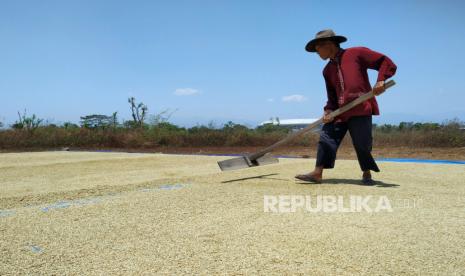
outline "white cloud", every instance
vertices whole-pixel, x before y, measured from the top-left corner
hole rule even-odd
[[[200,92],[199,90],[192,88],[179,88],[174,91],[174,95],[179,96],[189,96],[199,94]]]
[[[274,102],[274,99],[272,98],[267,99],[268,102]]]
[[[282,101],[285,102],[302,102],[307,100],[308,99],[304,96],[299,94],[293,94],[295,95],[291,95],[282,97]]]

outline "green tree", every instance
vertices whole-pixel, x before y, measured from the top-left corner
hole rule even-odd
[[[114,130],[118,125],[118,120],[117,113],[119,112],[113,112],[111,116],[111,126]]]
[[[89,128],[106,128],[112,126],[113,122],[113,118],[114,117],[105,115],[97,114],[91,114],[93,115],[88,115],[80,117],[81,121],[80,122],[82,127]]]
[[[13,129],[20,129],[25,130],[32,133],[33,132],[42,124],[43,120],[43,119],[38,118],[34,113],[31,117],[27,116],[27,113],[25,109],[23,114],[21,114],[18,110],[18,116],[19,118],[12,126]]]
[[[223,125],[223,131],[229,132],[238,131],[245,131],[249,130],[248,127],[245,126],[240,124],[236,124],[231,121],[230,121]]]
[[[63,124],[63,128],[68,129],[72,129],[79,128],[79,126],[78,125],[71,122],[66,122]]]

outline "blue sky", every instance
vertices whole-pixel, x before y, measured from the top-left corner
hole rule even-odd
[[[213,122],[219,125],[230,120],[252,126],[271,117],[287,118],[312,118],[320,116],[326,99],[326,94],[321,71],[325,64],[318,56],[304,51],[305,44],[321,29],[331,28],[349,39],[342,47],[365,46],[388,55],[399,66],[395,78],[398,85],[379,98],[381,114],[375,121],[379,123],[393,123],[401,121],[441,121],[456,117],[465,121],[465,93],[462,82],[465,60],[462,50],[465,40],[465,20],[462,14],[465,9],[464,1],[287,1],[279,0],[227,1],[223,0],[211,1],[134,1],[0,0],[0,121],[9,124],[16,120],[18,111],[25,110],[55,123],[69,121],[78,122],[80,116],[88,114],[110,114],[117,110],[121,119],[131,119],[127,98],[132,96],[148,105],[151,115],[167,109],[177,110],[172,116],[172,123],[188,126]],[[373,83],[377,74],[374,70],[370,74]]]

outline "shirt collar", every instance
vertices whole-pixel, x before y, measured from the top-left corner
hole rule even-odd
[[[332,62],[338,62],[339,64],[342,55],[345,50],[342,48],[340,48],[338,52],[334,58],[329,60]]]

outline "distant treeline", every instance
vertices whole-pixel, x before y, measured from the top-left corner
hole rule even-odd
[[[79,124],[68,122],[58,125],[47,122],[35,115],[28,116],[25,110],[23,113],[18,112],[18,120],[7,128],[0,130],[0,150],[45,149],[65,147],[80,148],[122,148],[127,149],[167,147],[250,146],[267,146],[285,137],[293,129],[280,125],[270,124],[253,128],[231,122],[218,127],[212,124],[206,125],[201,125],[189,128],[180,127],[169,122],[170,117],[175,111],[166,110],[154,115],[149,115],[147,106],[143,102],[138,103],[134,97],[129,97],[127,102],[131,111],[131,120],[120,122],[116,111],[110,115],[94,114],[82,116]],[[420,147],[465,147],[465,139],[464,122],[454,118],[441,124],[433,123],[425,123],[403,122],[398,125],[374,125],[374,145],[390,147],[406,146],[415,148]],[[295,146],[314,146],[318,141],[319,133],[312,132],[294,140],[288,145]],[[343,143],[350,143],[350,136]],[[0,129],[4,125],[0,121]]]
[[[38,148],[58,148],[63,147],[86,148],[129,148],[133,149],[142,148],[148,149],[162,146],[183,147],[232,146],[267,146],[283,138],[292,130],[288,127],[270,124],[253,128],[231,122],[218,127],[212,125],[201,125],[189,128],[180,127],[171,123],[159,115],[148,122],[144,122],[135,116],[134,120],[119,123],[115,112],[112,116],[98,115],[90,115],[81,117],[81,124],[67,123],[60,125],[45,123],[35,116],[29,117],[24,113],[17,122],[8,128],[0,131],[0,149],[7,150]],[[465,147],[465,136],[464,123],[457,119],[453,119],[440,124],[436,123],[425,123],[403,122],[397,125],[391,125],[387,124],[374,126],[374,145],[392,147],[405,146],[417,148],[422,147]],[[308,146],[315,145],[318,140],[318,133],[310,133],[293,141],[289,145],[298,146]],[[350,143],[349,137],[343,143]]]

